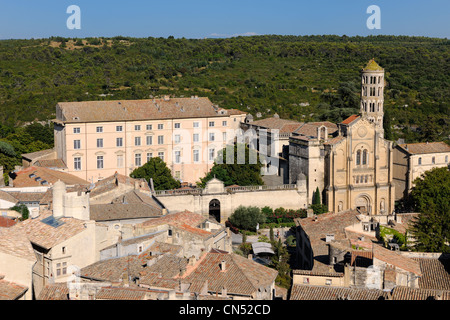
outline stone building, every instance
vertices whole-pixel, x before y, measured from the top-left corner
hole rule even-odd
[[[450,146],[444,142],[426,142],[424,143],[416,143],[400,144],[395,147],[393,154],[394,158],[393,165],[393,181],[395,185],[395,200],[401,199],[409,194],[413,185],[414,180],[418,178],[426,171],[440,167],[448,167],[450,163]]]
[[[195,183],[209,171],[217,154],[228,142],[233,141],[235,133],[246,114],[238,110],[218,108],[207,98],[200,97],[182,98],[171,98],[167,96],[159,99],[110,101],[61,102],[56,105],[55,134],[55,147],[57,158],[62,160],[67,166],[67,172],[94,183],[117,172],[128,177],[134,169],[143,165],[152,157],[160,157],[170,168],[174,177],[183,182]]]
[[[308,204],[311,203],[313,192],[318,188],[322,193],[322,197],[329,210],[333,212],[339,212],[350,209],[356,209],[369,215],[388,214],[392,213],[394,206],[393,164],[393,147],[391,142],[384,139],[383,120],[383,104],[384,70],[372,59],[361,72],[362,85],[360,109],[360,115],[353,115],[337,125],[325,123],[313,123],[310,130],[299,130],[289,138],[289,160],[290,182],[294,183],[300,172],[307,177]]]
[[[296,210],[302,208],[307,208],[306,199],[306,181],[303,176],[303,179],[299,179],[295,185],[259,186],[233,186],[225,187],[223,182],[216,178],[211,179],[206,185],[204,189],[185,189],[162,191],[156,191],[155,196],[170,212],[174,212],[187,210],[202,215],[206,218],[210,217],[223,224],[233,212],[240,206],[256,206],[260,208],[267,206],[274,208],[282,207],[286,209],[291,209]]]

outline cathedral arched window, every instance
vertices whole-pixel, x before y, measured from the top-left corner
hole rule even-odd
[[[362,160],[362,164],[364,165],[368,164],[368,151],[365,149],[363,152]]]
[[[360,165],[361,161],[361,150],[358,150],[356,156],[356,165]]]

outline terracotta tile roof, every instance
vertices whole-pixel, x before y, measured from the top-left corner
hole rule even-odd
[[[173,254],[167,253],[157,259],[155,263],[148,267],[141,273],[140,282],[142,284],[149,284],[149,279],[153,279],[155,274],[165,279],[171,279],[179,275],[181,270],[186,268],[188,263],[188,259],[179,257]]]
[[[0,228],[7,228],[12,226],[16,224],[17,222],[14,220],[10,218],[6,217],[0,216]]]
[[[345,228],[359,222],[358,215],[360,214],[355,210],[348,210],[337,213],[326,213],[315,216],[317,217],[302,218],[298,218],[294,220],[297,226],[300,226],[308,236],[315,256],[314,261],[313,271],[318,272],[325,271],[326,273],[329,269],[328,260],[328,246],[325,240],[327,234],[334,234],[335,241],[346,240],[347,238],[347,234]],[[327,258],[323,261],[319,258],[326,256]]]
[[[225,286],[228,294],[235,294],[248,296],[253,294],[261,287],[267,287],[273,283],[278,273],[276,270],[266,267],[246,258],[233,253],[229,253],[213,249],[200,259],[196,265],[190,270],[188,270],[182,280],[187,283],[192,282],[203,283],[208,280],[208,291],[220,293]],[[225,270],[221,271],[221,264],[223,260],[225,263]]]
[[[198,98],[181,98],[159,99],[131,100],[97,101],[69,102],[59,102],[56,108],[61,110],[61,115],[57,111],[58,119],[56,120],[71,123],[118,121],[149,120],[160,119],[202,118],[207,117],[226,117],[228,112],[225,110],[222,115],[207,97],[200,97]],[[230,111],[235,115],[236,111]]]
[[[95,297],[98,300],[144,300],[149,290],[132,288],[116,287],[102,287],[97,293]]]
[[[333,123],[327,121],[325,122],[312,122],[304,123],[300,128],[295,131],[295,133],[306,136],[311,137],[317,137],[317,129],[322,126],[324,126],[328,129],[327,132],[328,134],[332,134],[338,130],[337,125]]]
[[[19,171],[12,174],[13,183],[14,187],[23,187],[42,186],[41,182],[43,180],[47,181],[49,185],[53,184],[59,180],[63,181],[67,185],[87,185],[90,183],[85,180],[68,173],[50,169],[43,167],[32,166]],[[41,181],[35,181],[37,177],[41,177]],[[33,173],[35,176],[30,177]]]
[[[132,255],[102,260],[85,267],[80,270],[80,277],[92,279],[99,281],[106,281],[114,283],[121,283],[124,274],[128,274],[133,278],[138,277],[141,271],[143,271],[148,260],[152,259],[148,250],[139,255]]]
[[[419,287],[423,289],[427,289],[450,290],[450,258],[446,257],[442,257],[438,259],[432,258],[412,258],[419,263],[422,276],[419,280]]]
[[[40,202],[40,200],[44,197],[45,193],[46,192],[23,192],[11,191],[7,191],[10,195],[16,199],[16,201],[23,202]]]
[[[325,142],[324,144],[328,145],[332,145],[337,144],[345,140],[345,137],[343,136],[339,136],[332,138]]]
[[[118,188],[121,185],[132,187],[137,183],[143,182],[141,179],[135,179],[121,174],[115,173],[117,174],[112,175],[101,180],[89,186],[90,192],[90,198],[92,199],[100,196],[108,192]],[[146,191],[150,191],[148,184],[144,182],[142,188]]]
[[[30,160],[35,160],[45,156],[56,155],[56,150],[54,149],[45,149],[47,150],[43,150],[35,152],[23,154],[21,155],[23,159],[24,158]]]
[[[64,283],[58,283],[48,284],[42,288],[42,289],[37,299],[38,300],[69,300],[69,290],[66,282],[62,282]]]
[[[351,123],[360,117],[359,115],[354,115],[356,114],[352,115],[340,123],[345,124],[349,124]]]
[[[36,257],[34,251],[30,242],[27,237],[26,231],[18,226],[24,222],[22,222],[8,228],[0,228],[0,252],[1,252],[17,257],[30,261],[36,261]]]
[[[27,286],[22,285],[12,282],[4,280],[2,276],[0,276],[0,300],[16,300],[23,296],[26,292],[28,290]]]
[[[450,300],[450,291],[437,290],[427,289],[411,288],[407,287],[397,286],[392,291],[390,298],[392,300],[429,300],[436,299],[439,295],[441,300]]]
[[[390,250],[374,244],[373,247],[373,257],[396,267],[413,273],[419,276],[423,275],[422,274],[419,262],[411,258],[406,257],[395,251]]]
[[[64,223],[55,228],[41,221],[44,219],[53,215],[52,212],[47,210],[41,212],[40,216],[34,219],[28,219],[10,228],[8,228],[15,232],[25,234],[29,241],[38,245],[44,248],[49,249],[58,244],[69,239],[74,236],[86,230],[84,225],[85,221],[73,218],[63,217],[58,220]]]
[[[450,145],[444,142],[427,142],[423,143],[417,143],[399,144],[398,146],[410,154],[418,154],[439,153],[450,152]]]
[[[363,289],[348,287],[315,286],[309,285],[293,284],[291,291],[290,300],[339,300],[343,299],[354,300],[380,300],[386,298],[388,295],[388,293],[381,290],[375,289]]]
[[[262,127],[267,129],[278,130],[280,134],[285,133],[291,133],[298,129],[303,123],[292,120],[277,118],[279,117],[270,117],[272,118],[268,118],[254,121],[249,123],[250,124],[256,126]]]
[[[144,227],[151,226],[155,226],[167,224],[178,226],[186,225],[192,227],[196,227],[207,219],[201,215],[185,210],[185,211],[174,213],[170,213],[162,217],[148,220],[139,225]]]
[[[18,201],[18,199],[13,196],[8,192],[1,190],[0,191],[0,199],[3,200],[14,203],[17,203]]]
[[[67,169],[67,166],[62,159],[53,159],[47,160],[49,159],[45,159],[43,160],[39,160],[34,163],[34,166],[50,168]]]
[[[157,217],[162,215],[162,209],[143,203],[115,203],[111,204],[90,204],[90,219],[97,221],[106,221],[126,219],[136,219]]]

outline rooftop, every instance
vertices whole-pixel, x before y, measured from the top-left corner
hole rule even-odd
[[[374,59],[371,59],[363,69],[363,70],[374,71],[380,71],[385,70],[380,66],[379,66],[377,62],[376,63]]]
[[[322,286],[304,285],[296,284],[292,286],[290,300],[380,300],[388,296],[388,293],[381,290],[375,289],[367,289],[347,287],[338,287]]]
[[[218,293],[222,292],[222,288],[226,288],[228,294],[251,295],[262,287],[268,287],[275,279],[278,273],[276,270],[261,265],[251,260],[236,254],[213,249],[199,260],[198,264],[192,270],[188,270],[183,278],[183,282],[188,282],[203,283],[208,280],[208,291]],[[220,268],[224,261],[225,266],[223,270]]]
[[[212,102],[206,97],[194,97],[190,98],[163,98],[159,99],[127,100],[93,101],[73,102],[59,102],[57,105],[57,119],[55,122],[73,123],[96,122],[123,121],[168,119],[194,118],[217,117],[221,117],[228,116],[228,110],[214,106]],[[240,113],[234,109],[229,112],[235,114]]]
[[[12,282],[4,280],[2,275],[0,275],[0,300],[14,300],[18,299],[23,296],[28,289],[28,287],[23,285],[22,285]]]
[[[420,154],[439,153],[450,152],[450,145],[444,142],[427,142],[423,143],[416,143],[400,144],[397,146],[401,148],[405,151],[410,154]]]
[[[46,181],[50,186],[59,180],[63,181],[67,185],[87,185],[90,183],[85,180],[71,174],[64,172],[59,171],[44,167],[32,166],[19,171],[12,174],[13,183],[14,187],[21,187],[44,186],[43,181]]]
[[[18,236],[17,237],[25,235],[25,240],[27,237],[29,241],[44,248],[49,249],[58,244],[69,239],[85,230],[85,225],[86,221],[80,220],[73,218],[63,217],[59,218],[59,223],[57,228],[41,221],[52,216],[52,212],[48,210],[43,210],[40,215],[40,216],[34,219],[28,219],[7,229]],[[19,242],[17,246],[21,245]]]

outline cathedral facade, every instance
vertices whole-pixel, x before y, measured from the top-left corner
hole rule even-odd
[[[350,209],[358,209],[361,213],[371,215],[384,215],[391,214],[394,209],[393,162],[393,142],[384,139],[383,120],[383,112],[384,70],[373,59],[362,69],[361,76],[362,86],[361,91],[360,114],[351,116],[342,122],[337,124],[337,130],[329,130],[333,127],[317,124],[315,133],[308,135],[292,135],[289,140],[289,164],[290,182],[295,184],[299,176],[306,176],[308,189],[308,201],[311,203],[313,193],[317,188],[321,191],[324,203],[328,205],[328,210],[332,212],[338,212]]]

